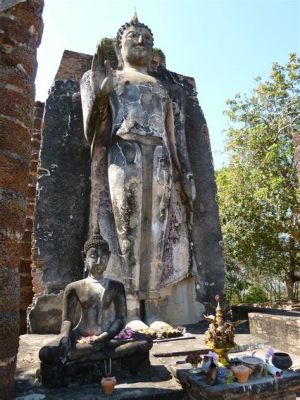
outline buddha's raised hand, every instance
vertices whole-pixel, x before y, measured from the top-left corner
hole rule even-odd
[[[113,76],[112,71],[109,60],[104,60],[103,50],[100,43],[97,48],[97,52],[94,54],[92,62],[91,73],[91,86],[95,97],[100,98],[105,98],[109,95],[113,88]]]

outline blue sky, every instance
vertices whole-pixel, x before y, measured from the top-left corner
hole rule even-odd
[[[300,0],[221,0],[170,0],[108,0],[45,0],[43,18],[45,26],[41,44],[38,53],[38,70],[36,82],[36,99],[44,101],[59,65],[62,54],[65,49],[90,54],[94,53],[97,43],[102,37],[115,37],[117,31],[123,23],[130,20],[136,7],[139,19],[150,27],[154,35],[154,45],[164,51],[167,61],[167,66],[170,70],[195,78],[197,86],[199,101],[208,123],[212,146],[215,168],[219,169],[227,161],[226,154],[222,154],[223,144],[225,137],[224,130],[227,125],[227,119],[223,112],[226,107],[226,99],[231,98],[238,92],[247,94],[255,85],[254,78],[259,75],[268,79],[273,60],[283,64],[287,62],[289,53],[300,51]]]

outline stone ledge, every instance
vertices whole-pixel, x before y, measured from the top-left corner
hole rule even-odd
[[[196,351],[202,354],[207,354],[208,348],[204,342],[204,336],[196,334],[196,339],[188,340],[182,340],[174,346],[174,341],[157,343],[154,343],[152,353],[154,357],[172,357],[185,356]],[[263,348],[269,345],[269,340],[260,339],[255,336],[247,334],[237,334],[235,340],[237,346],[231,349],[230,353],[234,353],[255,350]]]
[[[231,383],[233,384],[222,384],[210,385],[206,384],[206,377],[202,374],[193,374],[189,373],[189,369],[177,368],[176,375],[187,394],[190,400],[198,400],[213,399],[224,400],[228,399],[235,400],[245,400],[243,399],[260,400],[264,399],[267,400],[296,400],[296,394],[300,389],[300,373],[290,372],[284,372],[283,378],[277,380],[270,376],[254,379],[250,379],[247,384]]]
[[[240,305],[235,305],[231,306],[232,314],[234,320],[237,320],[241,319],[243,320],[248,319],[248,314],[251,313],[259,313],[273,315],[291,316],[300,317],[300,315],[299,311],[294,310],[287,308],[281,308],[284,306],[276,305],[275,303],[273,307],[260,306],[259,304],[255,305],[247,304],[242,304]]]
[[[105,376],[104,360],[98,360],[100,361],[75,362],[71,362],[64,365],[54,365],[41,363],[40,376],[41,383],[47,388],[58,388],[71,385],[87,385],[101,382],[100,381],[101,377]],[[147,353],[134,355],[127,357],[112,360],[112,375],[116,375],[117,379],[127,380],[131,378],[137,379],[141,382],[145,377],[149,378],[150,370],[149,351],[145,352]]]
[[[251,334],[263,339],[268,340],[271,342],[273,346],[284,351],[288,351],[295,354],[300,355],[300,318],[291,316],[274,315],[255,313],[248,313]]]

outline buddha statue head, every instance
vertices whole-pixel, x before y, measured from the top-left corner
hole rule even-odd
[[[149,27],[139,21],[136,12],[130,22],[128,22],[121,26],[117,33],[116,42],[116,51],[119,63],[119,68],[122,69],[126,65],[149,67],[152,59],[152,52],[154,40],[153,35]]]
[[[106,240],[101,236],[99,226],[97,225],[94,230],[92,236],[85,242],[83,254],[85,261],[85,269],[88,273],[88,276],[96,278],[100,278],[107,267],[110,256],[110,251],[109,246]]]

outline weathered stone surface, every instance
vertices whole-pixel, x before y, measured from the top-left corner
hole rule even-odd
[[[255,400],[270,400],[296,400],[296,394],[300,388],[300,374],[292,372],[285,372],[281,379],[274,380],[274,378],[270,376],[253,379],[250,378],[247,384],[241,384],[237,383],[229,384],[218,384],[211,386],[206,383],[206,377],[202,374],[191,374],[188,369],[178,369],[177,373],[177,377],[182,385],[187,395],[189,400],[202,400],[213,399],[224,400],[228,399],[237,400],[244,400],[248,399]]]
[[[32,282],[33,290],[35,297],[44,293],[44,288],[45,290],[42,280],[42,265],[40,262],[38,266],[36,262],[34,263],[36,264],[32,264],[31,272],[32,278]],[[33,267],[34,265],[34,269]]]
[[[19,304],[19,276],[17,268],[6,268],[2,267],[0,270],[0,285],[1,289],[0,306],[0,312],[4,314],[9,315],[10,312],[15,313],[18,308]]]
[[[48,365],[41,362],[41,367],[40,376],[42,384],[46,387],[50,388],[54,388],[66,386],[74,384],[85,385],[100,382],[101,377],[105,376],[105,366],[103,358],[102,360],[86,362],[74,362],[63,365]],[[149,350],[141,354],[138,353],[124,358],[112,358],[112,374],[119,379],[135,378],[140,380],[147,379],[150,373]],[[106,363],[109,369],[109,361],[107,358]]]
[[[279,305],[274,304],[274,306],[272,307],[264,307],[260,305],[250,305],[252,304],[246,305],[248,304],[242,305],[243,304],[239,305],[235,305],[231,306],[232,314],[234,319],[237,320],[241,319],[242,320],[248,319],[249,312],[250,313],[257,313],[264,314],[288,316],[295,317],[300,316],[299,312],[295,311],[291,309],[291,305],[289,308],[283,308]]]
[[[31,149],[30,136],[34,96],[34,82],[36,70],[36,50],[40,42],[43,26],[41,17],[43,6],[43,0],[23,1],[3,0],[0,5],[1,14],[0,19],[0,50],[1,58],[0,75],[1,79],[0,96],[0,106],[1,110],[0,121],[1,138],[0,171],[0,292],[0,392],[3,399],[11,398],[16,356],[18,346],[19,308],[19,278],[17,270],[21,253],[20,241],[24,233],[28,176],[28,168]],[[9,280],[4,283],[8,275]]]
[[[25,2],[27,0],[2,0],[0,7],[0,11],[2,12],[8,10],[8,9],[13,7],[19,3]]]
[[[171,322],[168,314],[164,309],[165,298],[161,298],[163,287],[183,286],[192,266],[188,223],[189,215],[187,203],[193,199],[183,200],[193,190],[193,181],[186,178],[192,174],[190,167],[184,138],[183,119],[184,112],[175,100],[173,109],[167,88],[158,80],[146,74],[141,82],[135,83],[131,68],[113,72],[115,103],[113,109],[112,132],[102,132],[103,141],[97,136],[98,125],[91,126],[85,125],[86,131],[92,133],[90,138],[86,132],[87,140],[92,144],[93,155],[91,180],[92,184],[90,226],[100,225],[103,235],[110,241],[110,246],[115,254],[121,253],[124,264],[123,274],[119,278],[124,279],[127,292],[140,301],[145,301],[145,314],[147,322],[153,321],[154,316]],[[89,102],[91,93],[90,82],[92,76],[88,73],[83,76],[81,88],[84,115],[86,119],[86,110],[92,107]],[[178,153],[182,158],[182,174],[180,175],[172,163],[172,146],[176,146]],[[173,138],[168,138],[168,129],[174,129],[164,121],[170,121],[174,107],[175,129],[178,134],[178,140],[175,145]],[[183,323],[181,312],[171,323]],[[110,133],[114,137],[105,150],[102,142],[110,140]],[[199,314],[193,313],[191,322],[199,321]],[[109,186],[110,199],[104,203],[103,198],[108,195]],[[114,227],[108,217],[113,214]],[[191,301],[189,309],[196,309]],[[119,239],[112,237],[115,231]],[[108,170],[108,181],[104,179]],[[174,294],[171,288],[169,295]]]
[[[163,248],[165,258],[173,258],[173,273],[167,267],[162,270],[157,257],[148,267],[152,272],[150,279],[146,270],[141,269],[139,279],[141,286],[138,300],[128,302],[132,319],[139,314],[141,307],[139,300],[144,301],[144,309],[147,315],[159,315],[171,324],[194,322],[201,318],[204,303],[214,303],[215,293],[223,294],[224,276],[224,265],[221,245],[222,237],[220,228],[211,150],[206,122],[198,102],[194,80],[169,71],[159,62],[164,59],[157,56],[153,67],[152,76],[159,82],[159,86],[173,102],[176,145],[179,149],[187,148],[195,181],[196,195],[193,213],[193,225],[191,231],[179,232],[174,223],[174,229],[170,229],[170,243],[163,244],[158,235],[154,235],[157,246]],[[89,206],[88,156],[81,157],[79,162],[84,170],[85,179],[80,182],[83,195],[73,215],[73,225],[68,221],[67,212],[59,212],[62,202],[67,209],[73,202],[71,194],[76,163],[69,142],[62,146],[66,121],[66,115],[71,112],[62,106],[67,92],[75,93],[76,81],[61,82],[57,81],[47,102],[45,120],[44,139],[46,144],[42,146],[40,172],[45,174],[39,180],[35,230],[37,247],[43,268],[43,283],[46,292],[56,292],[64,287],[67,283],[78,279],[82,269],[80,262],[80,252],[88,226],[88,217],[86,211]],[[108,186],[106,149],[101,150],[97,147],[92,156],[100,159],[91,167],[96,196],[92,195],[90,215],[90,228],[96,221],[100,221],[101,232],[108,241],[113,254],[113,269],[109,268],[109,275],[122,280],[126,274],[122,269],[127,261],[119,256],[120,250],[116,232],[121,230],[115,227],[115,221]],[[71,52],[65,52],[57,77],[78,76],[79,72],[86,68],[88,56]],[[76,146],[81,146],[82,155],[87,149],[82,138],[83,130],[76,125],[76,128],[69,127],[70,136],[76,138]],[[102,41],[105,57],[110,59],[112,67],[116,66],[116,57],[112,50],[111,41]],[[151,258],[148,246],[149,241],[145,236],[141,252],[144,258]],[[109,155],[117,157],[124,151],[130,159],[130,150],[117,150]],[[127,221],[130,227],[137,225],[133,213]],[[159,290],[149,293],[160,279],[163,283]],[[81,111],[73,109],[72,114],[81,120]],[[57,240],[66,237],[64,232],[68,232],[68,239],[62,245]],[[71,60],[78,60],[78,68],[71,65]],[[57,191],[57,187],[65,187],[65,192]],[[148,97],[144,95],[145,105],[149,104]],[[182,248],[176,242],[187,242]],[[176,188],[178,194],[182,193],[179,184]],[[57,221],[62,219],[64,224],[58,226]],[[117,184],[117,191],[124,186]],[[145,231],[147,224],[143,222],[142,226]],[[119,174],[112,174],[114,180]],[[126,211],[119,219],[125,218]],[[135,142],[135,152],[139,148]],[[183,207],[177,207],[182,213]],[[73,188],[78,188],[78,181]],[[56,173],[60,178],[55,180]],[[190,254],[193,247],[193,258]],[[63,169],[61,162],[63,156]]]
[[[21,249],[22,256],[20,260],[19,269],[21,274],[20,278],[20,334],[23,334],[27,332],[27,308],[32,303],[33,295],[33,288],[31,270],[31,251],[34,213],[36,193],[37,173],[37,161],[40,148],[41,138],[41,127],[44,108],[44,104],[40,102],[35,102],[33,117],[33,127],[31,131],[31,151],[29,169],[29,180],[27,194],[27,201],[26,218],[25,231],[21,243]]]
[[[212,302],[215,294],[223,292],[224,276],[224,265],[221,244],[222,239],[218,217],[218,208],[215,200],[216,190],[207,126],[196,97],[194,80],[166,70],[160,63],[150,75],[139,67],[148,65],[151,55],[151,38],[144,33],[148,29],[137,23],[137,28],[133,22],[128,29],[144,38],[145,51],[137,64],[129,55],[132,50],[131,44],[118,38],[120,48],[118,58],[123,58],[122,71],[111,71],[113,89],[109,102],[111,110],[92,87],[101,84],[97,81],[93,83],[93,73],[89,71],[82,77],[81,90],[86,138],[92,145],[92,186],[90,226],[99,224],[113,251],[120,253],[123,263],[123,277],[127,292],[140,302],[140,316],[148,322],[156,316],[171,323],[187,323],[182,319],[188,309],[191,323],[200,319],[201,307],[189,293],[191,286],[186,278],[196,275],[193,279],[197,287],[198,302]],[[183,312],[178,313],[170,312],[167,305],[175,302],[174,293],[179,299],[187,298]],[[101,46],[93,64],[98,71],[101,82],[101,63],[105,57]],[[196,198],[192,195],[194,188],[192,174],[196,182]],[[114,217],[115,230],[109,218],[112,212]],[[109,186],[110,199],[106,199]],[[114,139],[109,142],[110,134]]]
[[[18,148],[20,155],[25,160],[29,159],[31,150],[30,141],[30,136],[29,132],[26,127],[21,125],[17,123],[13,120],[6,120],[2,119],[0,122],[1,134],[0,141],[0,145],[2,149],[6,148],[5,149],[10,152],[15,153],[16,148]],[[10,132],[14,129],[15,135],[11,135]],[[2,179],[5,177],[1,177]]]
[[[224,266],[222,245],[222,236],[220,228],[218,206],[216,202],[216,193],[217,189],[215,183],[213,162],[210,144],[209,133],[204,115],[198,101],[195,82],[193,78],[186,77],[169,71],[159,66],[157,74],[159,78],[168,88],[172,98],[181,104],[185,99],[186,124],[185,128],[187,145],[192,168],[194,175],[196,191],[196,198],[194,202],[194,209],[192,235],[193,248],[197,271],[196,283],[197,299],[202,303],[214,303],[214,296],[218,293],[223,293],[224,277]],[[175,121],[175,133],[176,131],[176,119]],[[182,90],[178,90],[180,86]]]
[[[198,302],[214,304],[214,298],[217,293],[222,294],[224,285],[224,266],[223,251],[221,246],[222,242],[222,236],[220,227],[218,206],[216,200],[217,191],[214,174],[213,162],[208,129],[195,92],[191,90],[188,96],[188,102],[186,106],[187,113],[189,117],[187,120],[187,143],[189,150],[192,167],[195,175],[195,182],[197,198],[194,204],[194,218],[192,234],[193,244],[198,273],[196,287]]]
[[[62,57],[59,67],[55,77],[54,81],[61,80],[75,80],[79,81],[86,70],[87,71],[89,69],[92,61],[92,57],[91,55],[75,52],[69,50],[65,50]]]
[[[41,334],[50,333],[57,334],[60,332],[61,322],[63,292],[62,291],[58,294],[47,294],[36,297],[32,306],[29,311],[28,316],[28,329],[30,333],[37,333]]]
[[[84,141],[82,130],[81,103],[78,92],[79,88],[78,81],[56,81],[45,104],[39,172],[34,229],[39,258],[43,260],[43,283],[47,293],[55,293],[64,288],[67,283],[80,279],[83,275],[83,264],[81,256],[81,252],[87,231],[86,221],[88,217],[89,201],[89,176],[90,172],[89,155],[89,149]]]
[[[0,154],[0,161],[1,165],[6,165],[7,169],[13,171],[8,177],[6,174],[2,174],[0,182],[1,186],[13,191],[20,192],[26,192],[27,187],[24,184],[24,182],[28,182],[28,173],[29,159],[27,160],[20,155],[20,157],[16,157],[16,155],[12,153]]]
[[[0,362],[0,388],[1,398],[6,399],[10,399],[15,368],[19,337],[18,338],[19,324],[19,279],[18,270],[15,268],[6,268],[2,266],[0,269],[0,350],[1,355]]]
[[[251,334],[263,339],[269,340],[273,346],[284,351],[291,352],[300,355],[300,320],[299,316],[294,316],[272,315],[255,313],[248,314],[250,330]]]

